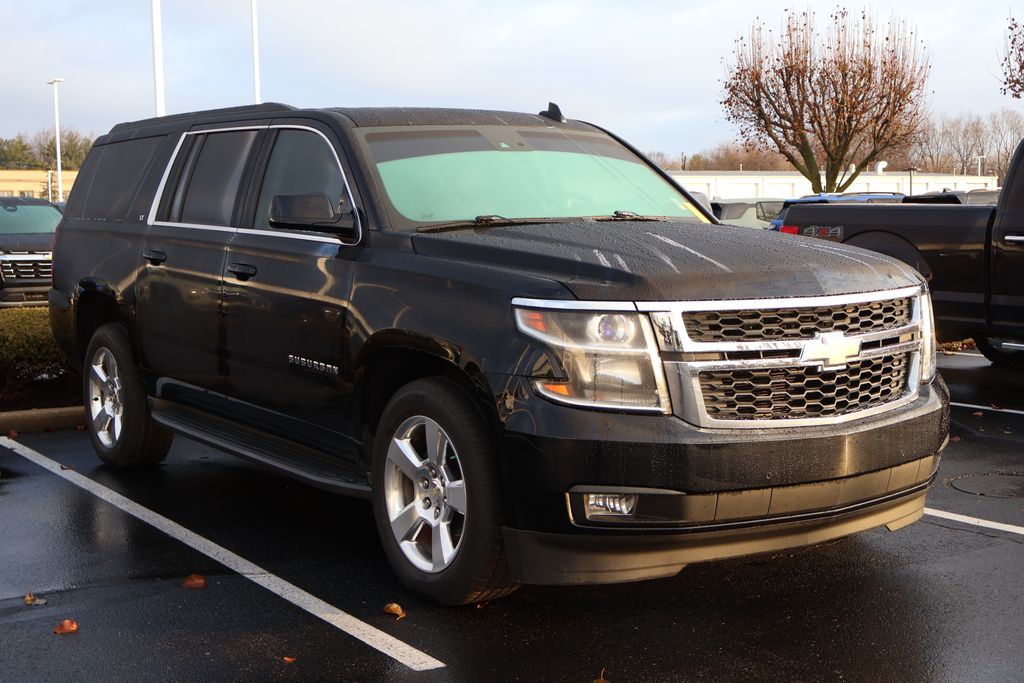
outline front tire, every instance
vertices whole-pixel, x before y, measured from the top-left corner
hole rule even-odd
[[[126,330],[119,324],[107,324],[97,328],[88,345],[83,375],[83,394],[86,410],[87,430],[97,455],[106,464],[121,468],[152,466],[162,461],[170,448],[173,435],[155,424],[149,414],[147,396]]]
[[[431,378],[414,381],[398,391],[387,404],[379,423],[374,447],[372,481],[374,514],[383,549],[402,584],[443,604],[454,605],[493,600],[511,593],[518,585],[510,580],[503,548],[496,448],[493,437],[476,405],[458,384],[446,378]]]

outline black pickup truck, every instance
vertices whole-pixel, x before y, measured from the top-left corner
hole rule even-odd
[[[922,277],[898,262],[862,251],[718,224],[664,173],[617,137],[591,124],[565,120],[555,106],[536,114],[441,109],[298,109],[269,104],[123,123],[95,142],[70,196],[56,242],[50,309],[54,334],[70,359],[82,365],[90,438],[101,460],[117,467],[153,465],[164,457],[175,432],[319,486],[372,499],[376,528],[395,573],[410,587],[449,605],[501,597],[520,583],[614,582],[673,575],[688,563],[805,545],[880,526],[895,530],[919,519],[948,434],[948,393],[937,374],[930,302]],[[338,518],[342,537],[359,520]]]
[[[927,279],[935,307],[936,329],[939,341],[952,341],[972,337],[983,354],[997,366],[1024,368],[1024,143],[1016,151],[998,205],[885,204],[881,205],[793,205],[785,216],[786,232],[860,247],[899,259],[917,270]]]
[[[46,200],[30,198],[0,197],[0,307],[46,306],[51,274],[51,248],[54,231],[61,218],[61,212]]]

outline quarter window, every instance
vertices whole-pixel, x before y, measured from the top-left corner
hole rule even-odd
[[[305,130],[282,129],[278,134],[267,167],[257,204],[254,227],[269,229],[269,210],[273,197],[279,195],[314,194],[325,194],[337,209],[344,191],[343,177],[334,153],[325,140],[318,134]]]

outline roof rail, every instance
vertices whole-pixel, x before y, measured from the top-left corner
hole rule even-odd
[[[223,115],[257,113],[293,110],[297,108],[283,103],[270,102],[258,104],[238,106],[234,107],[195,111],[120,123],[111,128],[111,132],[148,125],[194,118]]]

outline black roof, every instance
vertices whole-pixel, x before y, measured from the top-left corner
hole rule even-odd
[[[166,124],[190,125],[193,121],[237,118],[241,119],[260,117],[277,113],[333,113],[346,119],[348,124],[357,127],[373,127],[419,125],[493,125],[548,126],[556,125],[575,130],[595,130],[592,126],[578,121],[556,122],[540,115],[515,112],[469,109],[410,107],[387,107],[300,109],[281,103],[263,103],[263,104],[197,111],[116,124],[111,130],[110,134],[147,127],[161,127]]]

